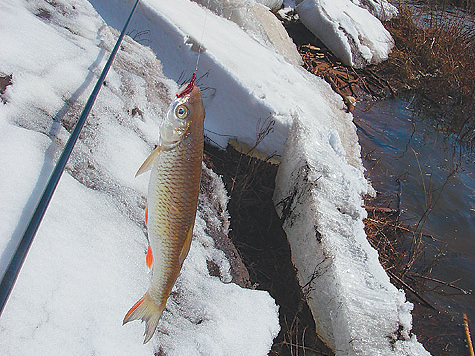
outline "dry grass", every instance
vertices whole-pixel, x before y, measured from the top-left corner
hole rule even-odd
[[[296,45],[304,63],[303,67],[310,72],[322,78],[329,83],[335,92],[341,95],[350,112],[352,111],[353,99],[357,99],[361,96],[368,96],[372,98],[382,98],[396,95],[393,89],[386,80],[374,72],[371,68],[355,69],[344,65],[299,21],[284,22],[286,28]]]
[[[465,350],[465,342],[462,336],[461,315],[454,311],[448,311],[433,302],[434,293],[440,293],[445,296],[449,290],[451,295],[469,295],[472,291],[467,291],[456,285],[457,279],[453,281],[444,281],[431,276],[431,269],[443,259],[445,245],[439,242],[431,235],[424,234],[422,227],[418,225],[410,226],[400,221],[400,211],[386,208],[377,208],[373,206],[378,204],[371,197],[366,200],[368,216],[364,221],[368,240],[373,247],[378,251],[380,261],[395,286],[405,290],[407,299],[414,304],[413,319],[413,331],[426,349],[434,355],[451,355],[462,354]]]
[[[272,164],[244,155],[229,146],[225,151],[205,145],[205,161],[216,173],[221,174],[231,198],[228,207],[231,217],[231,226],[230,237],[238,250],[249,272],[251,281],[255,288],[268,291],[279,306],[279,315],[281,331],[275,340],[269,355],[332,355],[332,353],[318,338],[312,316],[297,280],[295,269],[291,262],[290,249],[279,219],[275,212],[272,198],[277,167]],[[409,300],[415,303],[414,322],[414,332],[418,334],[418,339],[435,355],[448,355],[460,349],[463,339],[456,342],[458,329],[457,321],[447,314],[440,311],[426,298],[423,290],[425,281],[431,278],[427,272],[436,261],[434,258],[424,261],[425,256],[434,256],[434,251],[427,252],[428,241],[433,241],[433,236],[423,234],[420,228],[407,226],[399,220],[399,210],[373,207],[377,204],[371,200],[366,200],[368,217],[365,221],[365,229],[370,243],[379,253],[381,263],[396,286],[406,290]],[[449,285],[443,281],[432,281],[435,283]],[[456,286],[448,285],[455,290]]]
[[[439,1],[446,4],[436,6],[433,1],[428,1],[428,6],[418,7],[410,7],[401,2],[398,7],[400,16],[384,24],[395,40],[395,48],[390,55],[388,60],[375,68],[379,76],[383,77],[400,90],[408,89],[414,95],[416,107],[428,111],[440,121],[442,129],[458,134],[462,141],[466,142],[472,148],[475,144],[475,120],[474,116],[475,102],[475,29],[473,16],[464,12],[447,12],[447,2]],[[468,6],[473,10],[473,2],[469,2]]]
[[[311,33],[299,21],[285,22],[285,26],[297,46],[304,61],[304,67],[309,71],[325,79],[337,93],[342,96],[350,111],[352,109],[349,97],[369,96],[376,99],[384,97],[401,95],[405,96],[410,95],[416,110],[427,113],[436,119],[439,129],[448,133],[455,133],[460,140],[472,148],[475,146],[475,21],[474,17],[475,7],[473,1],[466,1],[462,4],[469,12],[447,11],[449,2],[442,0],[427,0],[419,3],[427,4],[423,7],[409,7],[401,0],[398,7],[400,16],[384,24],[395,40],[395,47],[389,56],[388,60],[380,64],[362,69],[356,69],[345,66]]]
[[[457,8],[462,10],[466,12],[466,13],[473,14],[475,13],[475,1],[473,0],[422,0],[420,2],[430,6],[439,6],[443,9],[452,8]]]

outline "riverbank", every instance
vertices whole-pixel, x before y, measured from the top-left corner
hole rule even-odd
[[[344,65],[298,21],[286,21],[286,28],[297,46],[307,70],[325,79],[337,93],[341,95],[349,111],[354,111],[354,105],[361,105],[364,100],[370,107],[375,100],[386,98],[409,98],[413,109],[431,117],[437,129],[471,150],[474,145],[474,52],[474,30],[463,31],[464,21],[471,21],[471,15],[454,17],[457,21],[448,23],[433,13],[422,22],[422,12],[414,13],[406,4],[399,4],[400,16],[384,24],[395,39],[395,47],[386,62],[362,69],[355,69]],[[432,304],[424,295],[427,280],[432,279],[432,283],[448,286],[452,281],[439,280],[428,273],[417,280],[409,276],[410,269],[415,265],[419,267],[425,263],[423,270],[430,271],[443,255],[442,251],[432,251],[428,255],[440,256],[429,260],[425,254],[428,248],[443,248],[433,247],[429,240],[434,241],[434,236],[427,234],[421,229],[413,227],[401,220],[399,207],[386,208],[380,200],[367,199],[368,218],[365,222],[369,241],[379,252],[381,261],[392,281],[399,288],[404,289],[409,300],[415,304],[413,315],[415,332],[420,340],[433,355],[444,355],[459,354],[465,351],[462,310],[448,312]],[[452,292],[470,294],[470,290],[459,290],[454,284]],[[402,243],[409,240],[412,244]]]
[[[342,96],[351,111],[356,100],[375,100],[390,97],[409,97],[416,110],[430,114],[435,119],[440,130],[454,136],[472,150],[475,144],[475,79],[475,17],[472,12],[450,9],[447,16],[441,15],[438,7],[433,3],[409,6],[407,2],[398,1],[399,16],[383,23],[394,38],[395,46],[386,61],[360,69],[352,68],[344,65],[309,31],[297,20],[285,21],[285,27],[295,43],[304,61],[304,67],[309,71],[323,78],[332,86],[333,90]]]
[[[247,156],[228,146],[224,151],[212,145],[206,144],[204,158],[205,164],[222,177],[230,197],[228,210],[231,217],[229,234],[249,272],[251,284],[258,289],[268,291],[279,306],[279,322],[281,329],[274,341],[269,356],[304,355],[333,355],[332,351],[318,338],[313,318],[305,297],[300,288],[297,278],[297,272],[291,261],[291,251],[280,219],[277,215],[272,198],[274,192],[276,175],[278,166],[266,161]]]

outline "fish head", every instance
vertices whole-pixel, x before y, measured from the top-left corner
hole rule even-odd
[[[160,143],[163,149],[170,149],[181,143],[184,139],[190,135],[192,127],[198,125],[203,125],[204,117],[205,115],[201,92],[199,87],[194,86],[191,92],[176,98],[170,105],[165,119],[160,129]]]

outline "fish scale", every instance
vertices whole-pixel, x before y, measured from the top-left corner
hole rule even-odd
[[[171,291],[180,271],[190,245],[197,207],[203,150],[203,138],[204,110],[201,93],[198,87],[194,87],[182,95],[178,96],[170,106],[166,118],[160,130],[160,146],[152,152],[136,174],[140,174],[151,166],[151,171],[147,200],[148,206],[148,237],[153,257],[152,277],[151,286],[142,299],[133,306],[124,318],[124,324],[129,321],[139,319],[146,322],[144,343],[148,342],[154,333]],[[186,115],[180,120],[177,109],[182,109],[179,114]]]

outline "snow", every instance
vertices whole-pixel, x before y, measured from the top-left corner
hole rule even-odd
[[[280,21],[268,10],[272,8],[278,8],[282,5],[282,1],[264,1],[244,0],[193,0],[211,10],[216,14],[235,23],[257,41],[269,48],[283,55],[286,60],[293,64],[298,65],[303,64],[302,59],[292,41]]]
[[[54,355],[79,354],[150,355],[161,350],[168,355],[214,355],[233,354],[266,355],[279,330],[277,305],[267,292],[242,288],[231,282],[229,262],[223,252],[217,249],[207,231],[220,229],[227,234],[226,192],[220,178],[205,170],[217,195],[211,202],[208,196],[200,196],[200,203],[192,247],[160,325],[161,330],[150,344],[142,345],[143,324],[133,323],[122,326],[122,320],[126,312],[145,291],[149,283],[145,261],[146,237],[144,233],[143,216],[147,178],[133,178],[137,168],[156,142],[159,122],[177,88],[177,84],[163,76],[160,64],[150,50],[126,38],[95,104],[57,189],[0,320],[0,355]],[[1,23],[2,43],[0,73],[13,73],[12,83],[1,97],[7,103],[0,106],[2,169],[0,209],[3,217],[0,233],[2,274],[57,159],[117,36],[117,32],[106,25],[87,1],[56,1],[54,7],[42,1],[25,3],[18,0],[0,4]],[[210,276],[207,264],[210,260],[218,267],[219,276]],[[15,51],[4,51],[2,46],[14,44]],[[77,23],[88,24],[83,30]],[[140,109],[140,113],[132,114],[134,108]],[[26,36],[23,31],[38,35]],[[35,60],[27,57],[34,52]]]
[[[393,39],[377,17],[373,16],[367,8],[384,19],[390,18],[396,10],[384,0],[380,3],[362,1],[340,0],[304,0],[297,3],[295,9],[304,25],[313,33],[345,64],[360,68],[370,64],[378,63],[388,58],[388,54],[394,45]],[[367,6],[362,7],[362,3]]]
[[[267,7],[272,10],[279,10],[283,4],[283,0],[256,0],[256,2],[261,4]]]
[[[365,354],[365,343],[374,344],[375,354],[427,354],[410,333],[411,315],[403,293],[394,289],[378,262],[376,252],[367,246],[362,221],[361,194],[370,189],[363,177],[355,126],[340,97],[324,82],[289,61],[269,38],[282,32],[277,23],[267,15],[251,17],[252,26],[228,20],[189,0],[142,0],[133,18],[128,32],[149,49],[126,37],[83,131],[0,320],[1,340],[0,355],[98,354],[135,355],[158,353],[169,355],[266,355],[279,330],[277,305],[267,292],[245,289],[231,283],[230,262],[208,234],[215,229],[227,234],[226,193],[218,177],[204,168],[219,199],[201,194],[191,250],[152,342],[142,346],[143,325],[136,322],[121,326],[124,314],[149,286],[144,259],[146,244],[143,216],[147,177],[133,178],[136,170],[156,143],[157,127],[182,78],[190,77],[197,61],[197,50],[202,49],[197,80],[204,94],[206,112],[205,131],[209,140],[225,148],[230,137],[252,147],[259,140],[258,149],[268,155],[283,155],[276,190],[276,204],[293,192],[307,203],[296,210],[295,227],[300,234],[302,249],[293,242],[292,231],[287,231],[294,259],[302,282],[316,269],[315,261],[327,253],[328,273],[316,298],[322,299],[322,335],[338,354]],[[0,267],[4,269],[58,157],[116,39],[134,0],[57,0],[53,2],[14,0],[0,3],[0,73],[13,75],[12,84],[5,89],[0,107],[2,173],[0,207],[4,219],[0,229]],[[311,186],[293,183],[303,166]],[[218,267],[219,276],[210,275],[207,264],[210,260]],[[241,7],[262,6],[249,1],[233,1]],[[258,135],[268,124],[271,130],[261,143]],[[395,340],[399,324],[404,331],[402,340]],[[316,237],[328,248],[319,250]],[[314,315],[320,309],[310,303]],[[355,338],[353,350],[347,344]],[[254,33],[249,28],[266,29]],[[394,337],[394,348],[387,340]]]
[[[339,96],[332,92],[329,85],[310,74],[302,68],[292,65],[272,50],[260,44],[234,23],[211,13],[198,5],[185,0],[178,0],[172,3],[154,0],[149,0],[141,3],[130,26],[137,31],[149,31],[150,45],[163,65],[164,75],[179,82],[183,75],[183,70],[195,67],[196,55],[192,46],[186,44],[193,37],[197,43],[203,32],[202,46],[206,50],[201,54],[198,76],[207,74],[198,84],[205,88],[204,101],[206,110],[205,133],[213,142],[222,147],[226,147],[229,137],[233,137],[250,146],[254,146],[262,126],[269,122],[273,122],[273,131],[259,144],[258,149],[269,154],[280,154],[294,116],[301,113],[309,118],[318,117],[322,125],[336,130],[341,138],[350,162],[360,162],[356,131],[351,121],[352,116],[343,112],[344,106]],[[108,24],[119,28],[119,22],[102,1],[90,0]],[[130,3],[125,1],[115,1],[115,9],[119,14],[130,8]],[[206,27],[203,31],[203,25],[206,18]]]
[[[366,9],[372,14],[379,19],[383,21],[387,21],[398,15],[398,11],[397,8],[386,0],[352,0],[353,3],[358,6]]]

